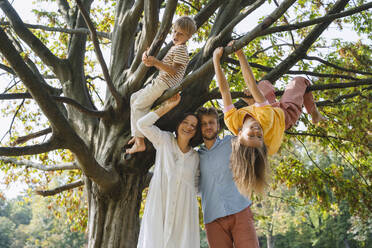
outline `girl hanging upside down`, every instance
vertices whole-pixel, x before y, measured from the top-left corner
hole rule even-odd
[[[267,184],[266,176],[268,168],[268,164],[267,155],[271,155],[277,152],[282,142],[285,130],[288,129],[296,123],[302,112],[302,105],[304,105],[307,111],[312,117],[312,121],[314,124],[325,119],[320,113],[316,106],[311,92],[306,92],[306,88],[311,84],[308,80],[302,77],[295,77],[287,86],[281,99],[278,103],[275,98],[275,93],[273,85],[267,80],[261,81],[257,86],[256,81],[245,56],[241,50],[236,51],[247,88],[254,101],[253,105],[237,109],[233,105],[228,83],[223,72],[220,64],[220,60],[223,53],[223,47],[217,47],[213,54],[213,60],[217,81],[222,97],[224,105],[224,121],[229,130],[237,136],[232,143],[232,154],[230,160],[230,164],[236,185],[242,194],[248,196],[253,191],[262,193],[264,188]]]

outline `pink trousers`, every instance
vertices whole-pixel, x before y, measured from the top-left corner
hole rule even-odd
[[[212,222],[205,225],[208,242],[210,248],[258,248],[259,244],[254,225],[253,215],[249,206],[247,208],[235,214],[223,217],[217,219]]]
[[[306,88],[310,85],[310,81],[303,77],[295,77],[286,87],[284,93],[279,102],[276,101],[275,92],[273,85],[267,80],[259,82],[258,87],[272,106],[276,107],[280,107],[284,112],[285,116],[285,128],[288,129],[294,125],[298,120],[302,112],[302,106],[304,105],[306,109],[307,113],[311,114],[314,111],[315,105],[312,93],[310,92],[306,92]]]

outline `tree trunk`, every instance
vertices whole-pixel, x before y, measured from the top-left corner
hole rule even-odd
[[[143,185],[143,179],[139,176],[135,174],[130,175],[126,175],[121,188],[111,194],[111,195],[100,193],[96,184],[92,183],[89,179],[86,183],[86,188],[88,196],[89,207],[88,230],[88,248],[100,248],[104,247],[111,248],[131,248],[136,247],[140,225],[139,212],[141,204]]]

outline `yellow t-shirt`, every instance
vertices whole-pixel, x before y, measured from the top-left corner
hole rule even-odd
[[[242,127],[244,119],[247,114],[251,116],[260,123],[263,130],[264,142],[267,147],[269,155],[275,154],[280,147],[284,135],[285,127],[285,116],[283,110],[277,107],[272,107],[271,105],[267,105],[260,107],[254,105],[250,105],[239,109],[233,108],[228,111],[224,114],[224,120],[226,125],[230,131],[237,135],[238,135],[239,129]]]

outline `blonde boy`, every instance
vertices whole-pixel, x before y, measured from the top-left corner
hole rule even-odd
[[[183,16],[178,18],[173,25],[172,40],[174,44],[165,56],[161,61],[152,56],[147,56],[147,51],[143,53],[142,62],[148,67],[155,66],[159,71],[159,75],[150,83],[144,88],[132,94],[130,102],[131,104],[131,130],[133,137],[127,144],[133,144],[133,146],[126,150],[126,154],[132,154],[138,152],[144,151],[146,147],[143,134],[137,129],[137,121],[143,116],[149,112],[152,105],[157,98],[159,98],[166,89],[173,87],[179,84],[183,77],[189,60],[186,43],[196,31],[196,25],[193,19],[187,16]]]

